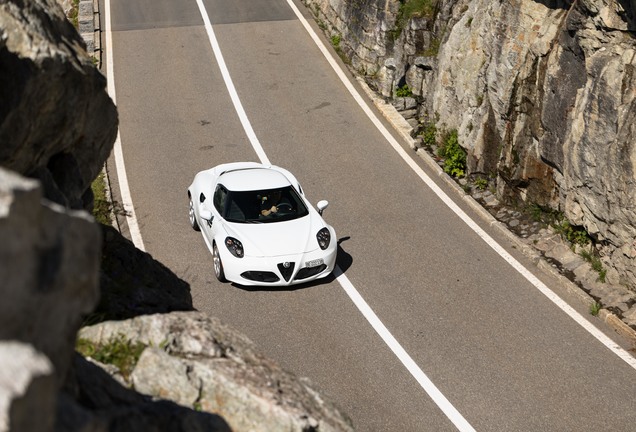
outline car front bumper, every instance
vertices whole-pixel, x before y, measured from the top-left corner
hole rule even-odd
[[[220,251],[226,279],[237,284],[247,286],[288,286],[296,284],[305,283],[328,276],[334,270],[337,252],[337,242],[333,242],[325,251],[320,249],[302,254],[267,257],[254,257],[246,256],[239,259],[230,254],[227,250]]]

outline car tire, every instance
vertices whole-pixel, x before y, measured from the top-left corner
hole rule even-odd
[[[189,219],[191,227],[196,231],[200,231],[200,228],[196,220],[196,216],[192,199],[190,199],[189,202]]]
[[[225,282],[227,281],[224,274],[223,266],[219,252],[216,243],[213,243],[213,262],[214,272],[217,279],[221,282]]]

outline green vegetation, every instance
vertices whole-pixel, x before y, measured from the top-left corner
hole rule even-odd
[[[591,315],[596,316],[598,315],[602,307],[602,304],[596,301],[590,305],[589,311]]]
[[[597,272],[599,276],[598,279],[601,283],[605,283],[607,270],[603,266],[601,261],[599,257],[585,250],[583,250],[580,254],[584,259],[586,261],[591,264],[593,270]]]
[[[475,186],[480,190],[485,190],[488,185],[488,180],[484,178],[480,177],[478,177],[474,182]]]
[[[561,235],[561,237],[570,242],[571,244],[576,245],[585,246],[591,243],[591,239],[585,229],[581,227],[572,225],[568,220],[564,219],[561,213],[561,218],[557,223],[553,224],[553,227],[557,233]]]
[[[422,56],[429,57],[435,57],[439,53],[439,49],[441,44],[441,41],[437,38],[433,38],[430,42],[429,46],[425,51],[421,53]]]
[[[421,133],[423,145],[427,148],[431,148],[432,146],[436,145],[436,139],[437,129],[434,123],[428,123],[424,125],[422,133]]]
[[[438,150],[438,156],[444,158],[444,171],[454,177],[461,178],[465,176],[466,166],[466,153],[463,148],[459,145],[458,138],[456,130],[453,130],[446,134],[441,146]]]
[[[76,351],[86,357],[90,357],[99,362],[116,366],[124,378],[128,379],[146,346],[138,342],[133,343],[122,335],[117,336],[104,345],[99,345],[85,339],[78,339],[76,343]]]
[[[400,4],[397,18],[396,19],[396,27],[392,35],[394,40],[398,38],[410,19],[416,17],[423,17],[432,18],[434,15],[438,0],[400,0]]]
[[[98,177],[93,182],[91,186],[94,196],[94,204],[93,215],[97,223],[112,226],[111,215],[114,209],[112,203],[108,198],[104,173],[100,173]]]
[[[67,17],[69,21],[73,24],[76,29],[79,27],[78,17],[79,9],[79,0],[72,0],[71,8],[68,13]]]
[[[413,94],[409,86],[405,83],[403,86],[397,88],[396,91],[396,96],[399,97],[409,97],[413,96]]]
[[[337,52],[340,48],[341,36],[337,34],[332,36],[331,37],[331,43],[335,50],[336,48]]]
[[[549,224],[561,237],[572,245],[573,249],[577,246],[583,247],[579,253],[584,260],[591,264],[593,270],[597,272],[599,276],[598,279],[601,283],[605,283],[607,271],[604,267],[599,257],[586,249],[592,249],[587,247],[593,244],[593,240],[583,227],[573,225],[567,220],[562,212],[543,208],[536,203],[528,207],[533,219],[538,222]]]
[[[341,35],[337,34],[334,34],[336,35],[331,36],[330,40],[332,45],[336,52],[344,63],[349,65],[351,64],[351,60],[347,57],[341,47],[341,43],[342,39]]]

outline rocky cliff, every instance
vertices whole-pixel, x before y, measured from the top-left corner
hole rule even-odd
[[[583,228],[592,238],[608,272],[608,280],[636,289],[636,174],[635,123],[636,117],[636,3],[626,0],[511,0],[507,1],[465,0],[304,0],[327,32],[340,37],[338,47],[346,61],[386,98],[394,98],[400,89],[408,88],[418,104],[413,110],[415,134],[420,125],[434,124],[438,131],[457,131],[460,145],[467,151],[467,170],[469,177],[479,175],[494,179],[500,199],[560,211],[575,226]]]
[[[91,185],[112,149],[117,131],[117,110],[105,90],[105,77],[96,69],[84,43],[55,0],[0,0],[0,298],[0,431],[244,431],[352,431],[349,420],[312,388],[311,384],[281,369],[272,361],[260,355],[252,342],[221,323],[193,310],[189,285],[111,228],[96,224],[89,214],[93,201]]]

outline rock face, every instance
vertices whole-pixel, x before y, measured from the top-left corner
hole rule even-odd
[[[42,192],[38,182],[0,168],[0,287],[0,360],[3,376],[0,380],[0,430],[52,430],[55,411],[55,398],[67,375],[73,354],[76,334],[81,324],[83,315],[90,312],[95,305],[99,296],[98,285],[100,236],[99,229],[88,214],[82,211],[71,211],[42,199]],[[39,415],[33,416],[34,406]]]
[[[42,193],[37,181],[25,178],[0,168],[0,278],[2,282],[0,292],[2,299],[0,303],[0,340],[15,340],[30,344],[49,358],[58,374],[57,387],[61,387],[72,357],[75,335],[81,325],[82,315],[91,312],[98,299],[98,287],[100,236],[99,229],[90,216],[83,211],[68,211],[58,205],[42,201]]]
[[[460,144],[467,150],[468,173],[474,175],[497,176],[499,198],[548,207],[562,212],[572,224],[583,227],[594,239],[613,283],[620,282],[636,291],[636,176],[635,172],[636,92],[634,73],[636,65],[636,6],[633,2],[618,0],[545,1],[517,0],[504,2],[455,0],[430,1],[432,7],[407,20],[402,14],[408,1],[388,0],[304,0],[330,33],[341,35],[340,48],[357,71],[366,75],[369,82],[385,97],[395,96],[396,89],[406,83],[419,101],[418,123],[435,123],[439,130],[457,130]]]
[[[146,346],[129,378],[123,380],[119,369],[101,365],[126,385],[154,398],[169,399],[183,406],[221,415],[233,431],[344,431],[353,430],[348,420],[318,394],[307,382],[297,379],[260,354],[251,341],[216,320],[198,312],[175,312],[168,315],[147,315],[120,322],[106,322],[81,329],[79,336],[102,346],[120,338]]]
[[[42,182],[45,196],[50,200],[71,208],[92,208],[92,194],[90,185],[101,169],[112,148],[117,132],[117,113],[114,105],[105,91],[105,79],[92,63],[84,48],[84,43],[55,0],[22,1],[18,0],[1,0],[0,5],[0,121],[0,165],[29,177],[36,178]]]

